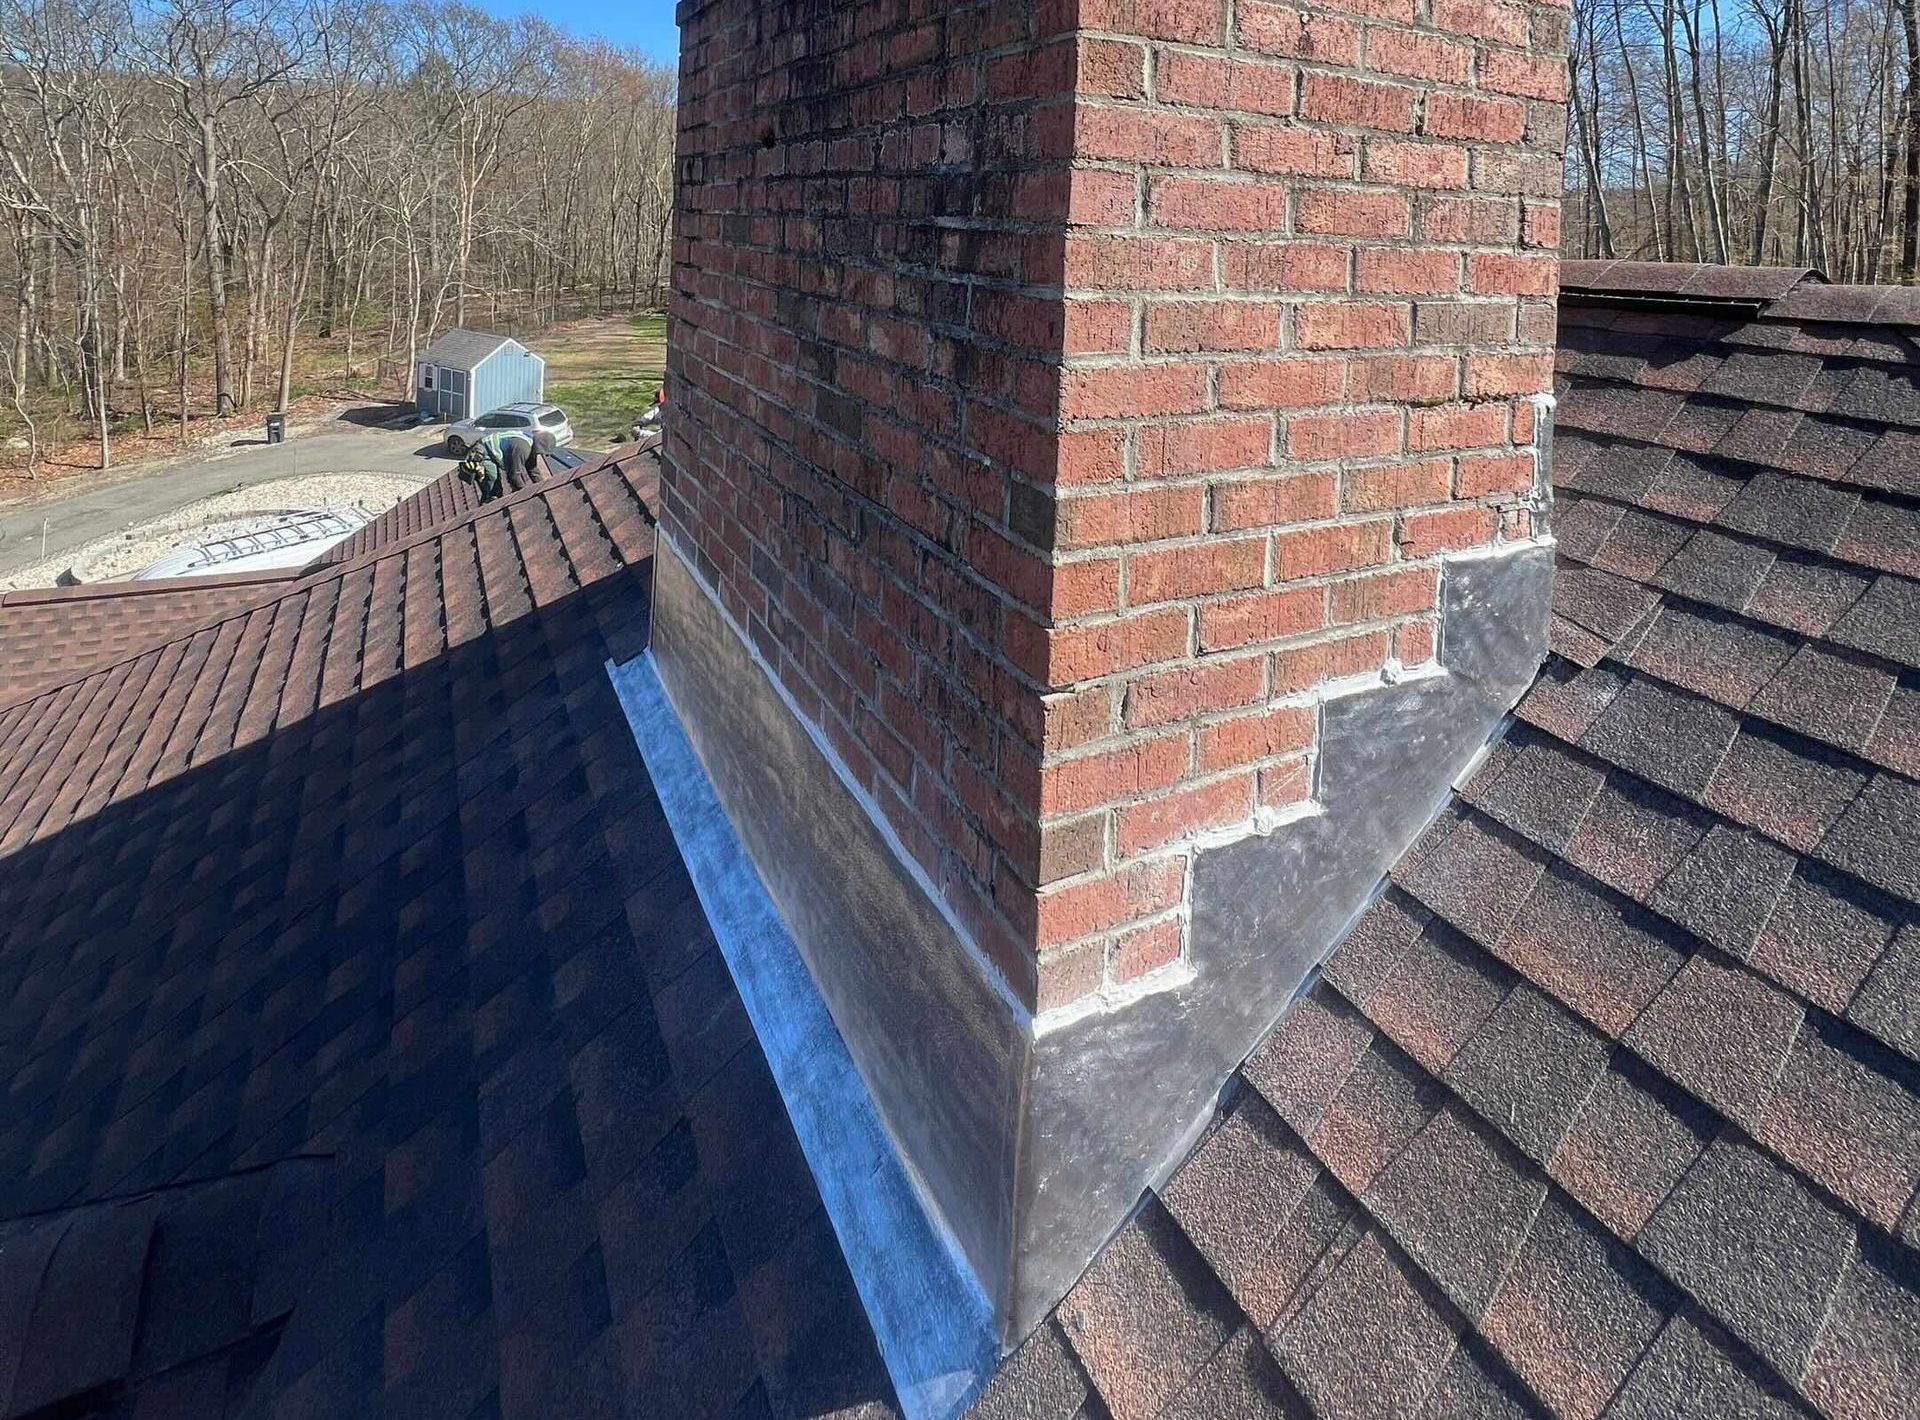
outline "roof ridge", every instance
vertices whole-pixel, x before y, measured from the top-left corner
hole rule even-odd
[[[560,476],[537,480],[509,495],[481,504],[454,517],[377,546],[351,560],[321,565],[304,573],[277,594],[215,616],[138,647],[114,660],[80,671],[43,686],[19,700],[0,702],[0,709],[10,710],[35,704],[66,689],[227,624],[279,606],[295,596],[306,595],[351,573],[401,555],[418,545],[558,489],[581,482],[589,474],[622,468],[618,460],[608,459],[597,463],[585,464]]]

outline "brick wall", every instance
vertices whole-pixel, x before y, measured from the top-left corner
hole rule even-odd
[[[664,523],[966,927],[1029,1001],[1049,1009],[1177,967],[1185,952],[1186,855],[1196,835],[1262,829],[1313,795],[1318,700],[1328,682],[1395,674],[1433,660],[1440,556],[1531,534],[1536,396],[1550,387],[1565,9],[1493,0],[1361,0],[1296,7],[1255,0],[1062,0],[981,4],[684,2],[680,188]]]

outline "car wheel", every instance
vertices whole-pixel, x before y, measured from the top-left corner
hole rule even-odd
[[[467,446],[464,440],[457,436],[451,434],[446,437],[445,446],[447,451],[451,456],[459,457],[465,453]]]

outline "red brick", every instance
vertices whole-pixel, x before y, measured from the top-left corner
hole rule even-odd
[[[1519,229],[1519,205],[1511,199],[1437,196],[1424,200],[1419,222],[1419,235],[1431,240],[1460,243],[1485,242],[1510,242],[1516,239]]]
[[[1434,450],[1484,447],[1502,442],[1506,438],[1507,408],[1503,403],[1467,404],[1414,410],[1409,414],[1408,447],[1414,450]]]
[[[1551,255],[1520,255],[1500,253],[1475,253],[1469,256],[1468,270],[1471,289],[1480,294],[1499,294],[1553,296],[1558,290],[1558,259]]]
[[[1553,56],[1488,50],[1483,57],[1480,74],[1480,87],[1484,90],[1557,103],[1564,102],[1566,95],[1567,69],[1564,60]]]
[[[1363,80],[1313,70],[1303,77],[1300,104],[1301,117],[1312,121],[1398,132],[1413,131],[1416,91],[1409,87]]]
[[[1415,342],[1421,345],[1507,345],[1514,340],[1515,308],[1510,300],[1431,299],[1418,302],[1415,314]]]
[[[1502,3],[1497,0],[1432,0],[1431,19],[1436,28],[1453,33],[1492,40],[1515,46],[1524,46],[1530,42],[1530,27],[1527,12],[1522,6]]]
[[[1203,530],[1204,489],[1197,485],[1064,497],[1057,503],[1056,546],[1064,550],[1138,543],[1197,534]]]
[[[1233,137],[1233,166],[1264,173],[1350,179],[1354,177],[1356,145],[1351,135],[1288,125],[1248,125],[1237,127]]]
[[[1263,0],[1240,0],[1235,10],[1238,37],[1245,46],[1262,52],[1338,66],[1354,67],[1360,60],[1360,27],[1351,21],[1323,13],[1309,14],[1291,5],[1268,3]]]
[[[1122,302],[1094,300],[1076,300],[1065,302],[1060,347],[1064,355],[1124,354],[1130,351],[1132,343],[1133,311],[1131,306]]]
[[[1460,283],[1460,257],[1456,252],[1397,248],[1369,248],[1361,248],[1357,255],[1356,282],[1358,290],[1377,293],[1410,294],[1458,291]]]
[[[1263,767],[1259,772],[1258,798],[1260,807],[1268,810],[1289,808],[1308,800],[1312,791],[1312,765],[1310,760],[1303,758],[1298,760]]]
[[[1075,290],[1179,290],[1209,288],[1213,283],[1213,244],[1205,241],[1137,235],[1069,234],[1064,243],[1063,282]]]
[[[1206,831],[1250,821],[1253,809],[1254,775],[1243,774],[1179,790],[1121,808],[1116,817],[1116,851],[1123,857],[1130,857]]]
[[[1301,349],[1359,349],[1406,345],[1411,335],[1410,309],[1405,303],[1355,302],[1308,303],[1300,308],[1297,318],[1296,341]]]
[[[1393,520],[1383,518],[1354,523],[1337,524],[1277,533],[1274,540],[1275,582],[1282,582],[1349,571],[1385,564],[1391,554]]]
[[[1366,181],[1429,189],[1464,189],[1468,179],[1468,154],[1465,148],[1451,144],[1398,142],[1369,140],[1364,153],[1364,174]]]
[[[1060,412],[1063,419],[1131,418],[1205,411],[1209,400],[1207,367],[1184,362],[1139,366],[1131,365],[1068,369],[1063,374]]]
[[[1554,153],[1526,152],[1484,148],[1474,154],[1472,185],[1477,189],[1493,193],[1519,194],[1543,197],[1558,197],[1561,193],[1564,174],[1560,157]]]
[[[1344,474],[1343,512],[1375,512],[1418,507],[1447,501],[1451,494],[1452,468],[1448,459],[1433,459],[1420,462],[1351,469]]]
[[[1282,184],[1226,178],[1167,177],[1154,179],[1150,186],[1149,205],[1150,219],[1158,225],[1180,229],[1208,231],[1284,231],[1288,188]]]
[[[1037,903],[1037,937],[1040,947],[1063,944],[1175,906],[1184,890],[1185,864],[1182,859],[1161,859],[1138,864],[1107,876],[1043,889]]]
[[[1057,482],[1063,485],[1089,485],[1116,481],[1125,475],[1125,437],[1123,431],[1112,429],[1064,431],[1057,435]]]
[[[1305,634],[1325,626],[1325,589],[1315,586],[1263,593],[1203,604],[1199,610],[1199,645],[1202,652],[1232,649]]]
[[[1440,93],[1427,95],[1422,131],[1429,136],[1499,143],[1517,143],[1524,134],[1526,115],[1523,105],[1511,99]]]
[[[1334,583],[1330,589],[1329,610],[1331,620],[1335,626],[1382,619],[1433,610],[1437,601],[1439,572],[1434,566],[1399,570]]]
[[[1141,478],[1174,477],[1261,467],[1271,462],[1273,447],[1273,420],[1263,416],[1240,416],[1202,421],[1158,423],[1141,428],[1138,435],[1139,450],[1138,471]]]
[[[1042,747],[1049,755],[1063,753],[1106,737],[1113,727],[1113,693],[1110,685],[1101,685],[1045,695],[1042,699],[1043,728]]]
[[[1200,544],[1134,552],[1125,556],[1128,603],[1136,606],[1261,586],[1265,572],[1265,539],[1214,540]]]
[[[1225,409],[1282,409],[1313,407],[1337,402],[1343,395],[1347,366],[1340,360],[1281,359],[1234,362],[1223,366],[1220,374],[1219,401]]]
[[[1214,0],[1080,0],[1077,21],[1084,28],[1199,44],[1218,43],[1224,39],[1221,8]]]
[[[1073,156],[1079,159],[1121,161],[1188,167],[1218,167],[1223,160],[1225,128],[1220,119],[1156,110],[1083,104],[1076,109],[1073,132]]]
[[[1414,620],[1401,623],[1394,631],[1394,654],[1403,665],[1411,668],[1426,664],[1434,658],[1437,650],[1437,641],[1434,622],[1427,620]]]
[[[1562,220],[1561,206],[1556,202],[1529,201],[1524,205],[1523,220],[1523,239],[1527,245],[1552,249],[1557,249],[1561,240]]]
[[[1234,242],[1224,247],[1226,281],[1233,289],[1251,291],[1266,289],[1285,291],[1346,291],[1349,279],[1350,249],[1339,245],[1310,242]]]
[[[1337,482],[1333,473],[1305,473],[1276,478],[1220,484],[1214,488],[1213,527],[1215,531],[1234,531],[1304,522],[1332,516],[1337,509]]]
[[[1458,393],[1458,360],[1445,356],[1386,355],[1353,359],[1349,371],[1349,397],[1356,403],[1391,401],[1423,405],[1454,399]]]
[[[1371,27],[1366,32],[1366,67],[1379,72],[1459,84],[1467,82],[1471,74],[1473,53],[1471,46],[1435,35]]]
[[[1065,39],[1057,42],[1077,52],[1077,93],[1139,100],[1145,96],[1146,48],[1141,45],[1115,40],[1082,37],[1077,40]]]
[[[1179,961],[1183,950],[1183,930],[1179,919],[1171,918],[1122,933],[1115,940],[1108,957],[1107,974],[1115,984],[1125,984]]]
[[[1409,514],[1403,521],[1400,537],[1402,556],[1409,559],[1422,559],[1439,553],[1483,545],[1493,541],[1498,519],[1494,510],[1481,506],[1464,506],[1437,511]]]
[[[1258,702],[1264,695],[1265,668],[1259,655],[1228,661],[1211,661],[1197,665],[1148,672],[1128,685],[1123,719],[1129,728],[1144,728],[1189,719],[1198,714],[1221,711]]]
[[[1295,754],[1312,746],[1317,731],[1314,711],[1301,705],[1266,708],[1200,727],[1197,738],[1198,768],[1203,774]]]
[[[1370,631],[1362,634],[1300,648],[1275,652],[1271,658],[1272,694],[1282,695],[1306,690],[1325,681],[1342,679],[1382,669],[1388,656],[1389,638],[1385,631]]]
[[[1050,764],[1043,770],[1039,799],[1039,812],[1044,816],[1072,814],[1173,786],[1187,775],[1191,750],[1186,732],[1165,735]]]
[[[1489,356],[1470,356],[1466,363],[1464,391],[1469,398],[1545,392],[1552,389],[1553,355],[1546,353],[1533,355]]]
[[[1295,89],[1295,73],[1289,66],[1209,55],[1170,51],[1158,56],[1155,72],[1156,95],[1161,101],[1243,112],[1284,116],[1292,112]]]
[[[1238,300],[1151,302],[1145,310],[1144,347],[1149,352],[1167,353],[1216,352],[1259,352],[1273,349],[1278,345],[1282,308],[1273,303]]]
[[[1065,175],[1068,186],[1066,220],[1071,223],[1092,226],[1130,225],[1134,218],[1137,198],[1137,183],[1133,173],[1081,168],[1072,170]],[[1037,203],[1022,204],[1024,210],[1048,210]]]
[[[1056,563],[1051,597],[1045,610],[1056,622],[1116,611],[1119,606],[1119,558],[1107,557]],[[1007,618],[1010,624],[1017,611],[1010,611]]]
[[[1317,189],[1301,194],[1297,206],[1297,224],[1300,231],[1306,234],[1384,237],[1405,237],[1409,234],[1411,217],[1407,196],[1399,193]]]
[[[1387,455],[1402,451],[1404,414],[1398,409],[1372,410],[1341,409],[1322,413],[1294,415],[1287,420],[1287,453],[1293,458],[1308,462]]]
[[[1505,492],[1527,492],[1532,488],[1535,472],[1534,457],[1528,454],[1463,457],[1461,461],[1456,481],[1457,497],[1470,498]]]

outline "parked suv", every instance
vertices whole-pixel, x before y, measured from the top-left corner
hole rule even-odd
[[[520,402],[507,405],[478,417],[452,425],[446,434],[445,445],[448,454],[458,457],[478,440],[495,431],[540,432],[550,436],[555,445],[571,444],[575,436],[566,415],[554,404]]]

